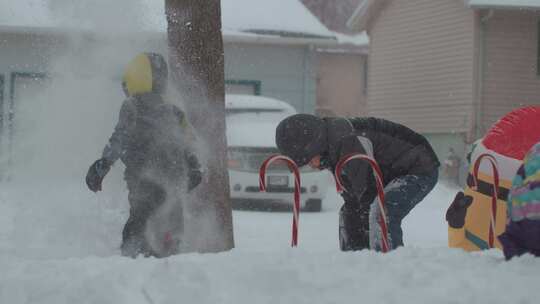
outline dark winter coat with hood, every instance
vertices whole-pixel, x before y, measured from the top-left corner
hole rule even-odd
[[[191,129],[183,112],[175,105],[164,103],[160,94],[150,93],[136,95],[125,100],[120,111],[119,120],[109,141],[103,152],[103,157],[112,164],[120,157],[126,168],[126,178],[137,177],[151,171],[170,179],[177,179],[190,170],[199,170],[199,163],[193,151],[194,138]]]
[[[126,167],[125,177],[128,182],[147,177],[161,183],[159,179],[166,181],[185,180],[188,176],[191,184],[196,184],[200,179],[200,168],[198,160],[193,151],[194,135],[191,127],[182,110],[175,105],[165,102],[164,97],[167,84],[167,67],[166,63],[161,55],[152,53],[143,53],[129,63],[124,74],[123,87],[127,97],[121,107],[118,122],[108,144],[101,155],[110,165],[120,158]]]
[[[352,153],[361,153],[373,156],[382,170],[383,180],[385,186],[397,177],[408,175],[434,175],[440,164],[431,146],[425,137],[402,125],[379,118],[367,117],[365,118],[326,118],[328,150],[323,156],[322,163],[334,172],[337,164],[341,158]],[[371,203],[376,195],[376,188],[372,170],[367,162],[360,160],[352,160],[344,167],[342,175],[345,187],[348,191],[343,194],[345,201],[351,200]]]

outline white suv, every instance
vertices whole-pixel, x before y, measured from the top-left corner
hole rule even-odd
[[[273,163],[267,170],[267,192],[259,192],[259,169],[264,160],[273,154],[280,154],[275,144],[275,130],[280,121],[286,117],[296,113],[295,109],[290,105],[282,101],[266,97],[247,95],[226,95],[226,115],[228,150],[228,163],[230,190],[233,207],[262,208],[266,206],[283,206],[292,207],[294,187],[294,177],[285,163]],[[326,194],[328,179],[327,172],[311,169],[306,166],[301,168],[301,208],[306,211],[321,211],[322,201]]]

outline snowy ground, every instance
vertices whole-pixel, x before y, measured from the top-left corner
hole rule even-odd
[[[287,213],[234,211],[234,221],[236,248],[229,252],[214,254],[186,254],[164,259],[130,259],[119,256],[120,231],[127,215],[126,193],[105,192],[95,195],[86,190],[83,185],[41,183],[33,185],[26,182],[23,186],[3,184],[0,194],[0,303],[130,303],[236,303],[478,303],[538,303],[540,296],[540,260],[527,255],[506,263],[499,251],[470,254],[446,248],[446,228],[443,212],[455,191],[440,185],[404,222],[406,247],[385,255],[367,251],[342,253],[337,248],[337,210],[340,200],[333,192],[327,196],[322,213],[302,213],[300,220],[299,248],[289,248],[291,215]]]

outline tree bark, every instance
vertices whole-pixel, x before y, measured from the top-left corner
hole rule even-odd
[[[205,252],[214,252],[228,250],[234,247],[231,204],[230,204],[228,171],[226,166],[227,148],[225,132],[224,87],[224,60],[221,27],[221,17],[220,0],[165,0],[168,28],[169,56],[172,78],[183,98],[188,116],[206,148],[202,158],[206,161],[205,177],[198,191],[200,201],[196,212],[200,227],[191,233],[197,234],[198,240],[194,246],[193,250]]]

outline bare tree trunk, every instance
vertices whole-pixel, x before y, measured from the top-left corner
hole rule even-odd
[[[168,25],[169,57],[173,79],[184,99],[189,118],[205,144],[208,152],[207,165],[207,171],[202,185],[198,187],[201,200],[199,211],[204,230],[197,229],[194,233],[200,234],[204,240],[195,245],[194,250],[211,252],[228,250],[234,247],[231,206],[229,196],[229,183],[226,158],[227,149],[225,133],[224,86],[224,64],[223,45],[221,29],[221,17],[220,0],[165,0]]]

